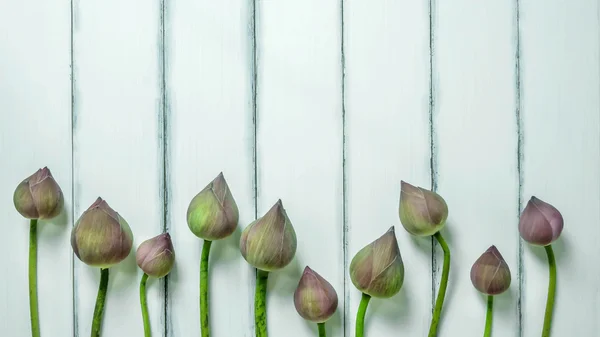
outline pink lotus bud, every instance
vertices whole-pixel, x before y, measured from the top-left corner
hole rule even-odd
[[[500,253],[495,246],[492,246],[477,259],[471,269],[470,275],[472,283],[476,289],[482,293],[489,295],[496,295],[505,292],[509,287],[511,283],[511,274],[508,266]]]
[[[404,266],[395,234],[395,230],[393,225],[385,234],[359,251],[352,260],[350,266],[350,276],[353,283],[358,290],[373,297],[388,298],[393,296],[400,291],[404,280]]]
[[[278,201],[264,216],[258,219],[246,227],[242,233],[240,241],[240,250],[242,255],[247,262],[256,268],[266,271],[273,271],[283,268],[291,262],[295,255],[297,244],[296,234],[289,218],[282,204],[281,200]]]
[[[430,236],[441,230],[444,226],[448,215],[448,208],[444,199],[436,193],[410,184],[403,181],[401,183],[401,191],[399,211],[400,220],[405,229],[410,233],[417,236]]]
[[[564,222],[561,213],[553,206],[533,196],[528,203],[521,215],[519,225],[519,231],[522,238],[531,244],[545,246],[550,244],[556,240],[560,235],[563,229]]]
[[[294,302],[296,309],[300,316],[307,320],[317,323],[322,323],[328,320],[336,311],[338,304],[338,299],[337,294],[332,285],[317,273],[307,266],[305,269],[294,294]]]
[[[72,229],[71,238],[71,244],[75,254],[81,261],[91,266],[103,268],[107,268],[124,260],[129,254],[132,248],[133,239],[133,235],[128,223],[101,198],[99,197],[81,216]]]
[[[157,278],[160,278],[168,274],[171,270],[175,261],[175,254],[170,235],[168,233],[164,233],[143,242],[139,245],[136,254],[136,261],[138,265],[144,272],[144,273]]]
[[[26,218],[31,219],[50,219],[55,217],[62,211],[64,200],[62,190],[54,179],[49,169],[45,166],[21,182],[17,187],[13,195],[13,201],[16,208],[19,213]]]

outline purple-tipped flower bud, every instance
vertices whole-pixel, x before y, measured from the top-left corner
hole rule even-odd
[[[497,295],[506,291],[509,287],[511,283],[511,274],[508,266],[500,253],[494,245],[492,245],[476,260],[471,269],[470,276],[472,283],[476,289],[482,293],[489,295]]]
[[[124,260],[131,252],[133,240],[133,235],[128,223],[101,198],[99,197],[80,217],[72,230],[71,237],[71,244],[75,254],[81,261],[91,266],[103,268],[107,268]]]
[[[531,244],[545,246],[550,244],[556,240],[560,235],[563,229],[564,224],[562,215],[555,207],[533,196],[528,203],[521,215],[519,225],[519,231],[522,238]]]
[[[276,204],[262,217],[256,220],[246,227],[241,236],[240,243],[240,250],[242,255],[248,263],[258,269],[266,271],[272,271],[280,269],[284,267],[290,263],[294,257],[297,245],[296,233],[280,199]]]
[[[430,236],[441,230],[444,226],[448,215],[448,208],[444,199],[436,193],[410,184],[403,181],[401,183],[401,192],[399,210],[400,221],[406,230],[410,233],[417,236]]]
[[[336,311],[338,304],[338,297],[336,292],[331,284],[317,273],[307,266],[304,271],[294,295],[294,302],[296,309],[300,316],[307,320],[317,323],[321,323],[327,321]]]
[[[222,173],[220,173],[217,177],[192,199],[187,211],[187,220],[190,230],[198,237],[203,239],[212,241],[225,238],[232,234],[235,230],[238,224],[239,216],[238,208]]]
[[[140,244],[136,252],[136,261],[139,267],[147,274],[156,278],[160,278],[168,274],[171,270],[175,261],[175,254],[170,235],[168,233],[164,233],[145,241]]]
[[[350,276],[353,283],[358,290],[373,297],[384,298],[388,298],[393,296],[399,292],[403,284],[404,278],[404,266],[395,234],[395,230],[393,225],[385,234],[362,249],[355,255],[350,264]]]
[[[50,219],[55,217],[62,211],[64,200],[62,190],[54,179],[49,169],[46,166],[24,180],[19,184],[14,192],[13,199],[14,204],[18,212],[27,219]]]

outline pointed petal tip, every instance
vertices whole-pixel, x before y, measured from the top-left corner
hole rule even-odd
[[[303,274],[303,275],[307,274],[311,274],[315,272],[307,265],[304,269]]]

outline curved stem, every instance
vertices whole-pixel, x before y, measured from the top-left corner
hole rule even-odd
[[[440,232],[438,232],[433,235],[439,243],[443,250],[444,254],[443,268],[441,281],[435,306],[428,336],[433,337],[437,336],[437,330],[440,319],[446,292],[448,280],[450,264],[450,250],[442,236]]]
[[[109,276],[109,268],[101,268],[101,278],[98,292],[96,302],[93,318],[91,333],[91,337],[99,337],[100,333],[103,315],[105,301],[108,284]]]
[[[213,241],[205,240],[204,241],[201,258],[200,273],[200,304],[201,326],[201,337],[210,337],[209,316],[209,311],[208,288],[208,268],[210,248]]]
[[[485,323],[484,337],[491,337],[492,330],[493,312],[493,302],[494,298],[492,295],[488,295],[487,305],[486,324]]]
[[[554,304],[556,287],[556,264],[554,254],[551,245],[547,245],[545,248],[548,257],[549,269],[549,281],[548,294],[545,313],[543,328],[542,337],[549,337],[550,335]]]
[[[39,316],[38,308],[37,285],[37,219],[31,219],[30,224],[29,256],[29,290],[30,312],[31,329],[32,337],[40,337]]]
[[[363,293],[357,314],[356,323],[356,329],[355,336],[358,337],[363,337],[364,333],[364,326],[365,316],[367,309],[368,304],[371,298],[371,296],[367,294]]]
[[[266,301],[267,286],[268,276],[268,272],[263,270],[257,269],[256,279],[255,302],[255,325],[256,337],[267,337],[267,324]]]
[[[324,322],[320,323],[317,323],[318,327],[319,337],[326,337],[326,333],[325,324]]]
[[[146,283],[148,278],[148,274],[144,273],[141,280],[140,285],[140,301],[142,313],[144,330],[144,337],[151,337],[151,333],[149,317],[147,304],[146,289]]]

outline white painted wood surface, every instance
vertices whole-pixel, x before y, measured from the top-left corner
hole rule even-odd
[[[508,262],[514,279],[510,290],[496,299],[494,336],[540,336],[548,277],[544,251],[522,243],[517,232],[518,214],[533,194],[559,208],[565,219],[565,230],[555,246],[558,264],[558,284],[553,336],[595,336],[600,328],[600,270],[593,265],[600,236],[600,6],[596,0],[546,2],[542,8],[536,1],[372,1],[229,0],[225,1],[79,1],[54,3],[3,1],[0,7],[0,98],[0,156],[4,168],[0,184],[0,206],[6,240],[0,245],[2,276],[0,283],[0,329],[8,336],[30,336],[27,282],[28,222],[13,209],[12,194],[18,183],[40,167],[48,166],[66,194],[65,212],[56,220],[41,223],[39,233],[39,293],[42,336],[88,336],[100,273],[74,257],[69,243],[70,225],[100,195],[129,222],[135,237],[130,258],[111,270],[103,329],[103,336],[142,336],[138,286],[141,274],[135,263],[135,249],[144,240],[167,230],[173,237],[177,263],[168,279],[148,283],[153,336],[199,336],[198,278],[201,243],[187,228],[185,213],[191,198],[219,173],[223,172],[241,212],[238,232],[212,247],[210,270],[212,337],[253,336],[254,271],[238,253],[240,231],[281,197],[299,238],[295,261],[269,278],[269,333],[273,336],[315,336],[317,327],[303,321],[294,309],[292,297],[303,267],[309,265],[332,283],[340,297],[338,312],[327,326],[329,336],[352,337],[360,293],[350,283],[347,267],[355,253],[394,225],[406,270],[405,283],[399,294],[388,300],[372,299],[367,315],[366,336],[426,336],[441,271],[441,250],[433,260],[431,240],[412,238],[398,220],[400,180],[436,190],[447,200],[451,214],[444,233],[452,252],[450,279],[439,337],[481,336],[486,303],[469,282],[470,266],[484,250],[494,243]]]

